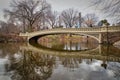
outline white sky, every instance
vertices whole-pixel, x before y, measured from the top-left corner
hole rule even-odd
[[[96,10],[94,9],[96,8],[90,7],[89,7],[92,0],[47,0],[47,2],[49,2],[52,6],[53,10],[59,11],[60,12],[65,9],[72,8],[77,9],[80,13],[81,11],[82,15],[84,15],[88,13],[94,13],[99,17],[101,18],[99,19],[103,18],[104,19],[102,15],[102,13],[101,13]],[[3,15],[3,9],[5,8],[9,8],[9,5],[10,1],[13,1],[11,0],[0,0],[0,20],[4,20]]]

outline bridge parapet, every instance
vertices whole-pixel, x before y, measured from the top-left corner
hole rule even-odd
[[[87,33],[94,33],[98,32],[96,33],[109,32],[120,32],[120,27],[114,26],[115,27],[111,26],[109,27],[100,27],[86,28],[62,28],[52,29],[42,30],[29,33],[28,32],[24,33],[20,33],[20,36],[28,36],[34,34],[32,35],[39,33],[45,33],[52,32],[50,33],[55,32],[74,32]]]
[[[20,33],[19,36],[21,36],[28,37],[30,33],[26,32],[27,33]]]
[[[116,32],[120,31],[120,26],[114,26],[112,27],[108,27],[108,31],[109,31],[112,32],[110,31]],[[106,26],[106,28],[107,28],[107,27]]]

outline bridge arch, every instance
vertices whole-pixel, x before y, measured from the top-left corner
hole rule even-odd
[[[53,32],[55,33],[51,33],[39,34],[31,36],[28,37],[28,41],[31,42],[32,41],[36,41],[36,43],[38,39],[45,36],[49,35],[62,34],[70,34],[81,35],[90,37],[98,41],[99,43],[100,40],[98,39],[100,38],[93,35],[83,33],[85,34],[81,33],[77,33],[69,32],[61,32],[63,33],[59,32]]]

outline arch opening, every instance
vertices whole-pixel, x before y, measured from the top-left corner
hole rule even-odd
[[[52,35],[65,34],[71,34],[76,35],[87,36],[92,38],[99,42],[99,39],[96,37],[92,35],[80,33],[48,33],[50,34],[45,34],[33,36],[34,37],[29,37],[29,42],[32,42],[33,41],[37,43],[38,39],[44,37],[45,36]]]

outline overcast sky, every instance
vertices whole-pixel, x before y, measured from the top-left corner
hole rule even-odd
[[[77,9],[80,13],[81,11],[82,15],[84,15],[88,13],[96,13],[98,17],[99,16],[101,18],[103,17],[100,15],[103,15],[96,10],[94,9],[96,8],[90,7],[89,7],[91,2],[90,1],[92,0],[47,0],[47,2],[49,2],[52,6],[53,10],[59,11],[60,12],[65,9],[72,8]],[[9,8],[9,5],[10,1],[13,1],[11,0],[0,0],[0,20],[4,20],[3,15],[3,9],[5,8]]]

